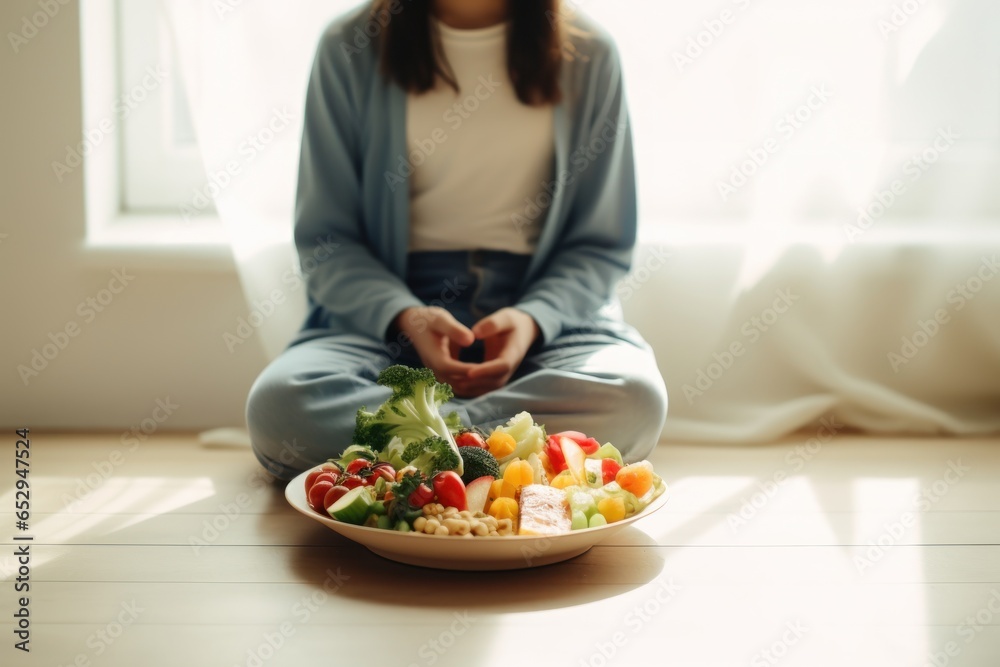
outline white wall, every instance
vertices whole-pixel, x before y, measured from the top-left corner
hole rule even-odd
[[[22,427],[123,429],[151,415],[159,397],[180,406],[162,427],[169,430],[243,424],[244,399],[252,381],[266,361],[256,345],[244,345],[230,355],[221,337],[246,310],[235,272],[213,270],[199,272],[159,270],[122,262],[136,278],[89,324],[77,310],[79,304],[108,286],[112,266],[87,266],[80,250],[85,234],[83,170],[78,169],[59,183],[49,164],[64,157],[67,145],[77,145],[81,135],[81,89],[78,2],[69,2],[16,55],[6,35],[21,30],[22,19],[40,10],[33,0],[8,0],[0,5],[0,30],[2,34],[0,84],[4,99],[0,112],[4,141],[0,170],[0,238],[0,312],[4,312],[0,351],[0,425]],[[80,325],[80,332],[26,387],[16,370],[19,364],[29,365],[33,349],[39,349],[71,321]]]

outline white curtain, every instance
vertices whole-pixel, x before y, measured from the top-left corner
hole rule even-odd
[[[1000,240],[1000,6],[988,0],[845,0],[839,3],[733,0],[712,7],[657,0],[584,0],[566,3],[597,19],[616,37],[622,53],[634,126],[639,178],[642,245],[633,274],[620,288],[627,316],[653,345],[672,398],[665,435],[679,440],[740,442],[769,439],[819,420],[879,431],[978,433],[1000,429]],[[303,319],[305,298],[290,238],[303,98],[313,52],[324,25],[356,2],[300,0],[285,3],[162,0],[191,102],[193,120],[209,178],[217,182],[216,207],[229,230],[254,329],[243,345],[263,345],[269,359],[279,353]]]
[[[248,345],[261,345],[269,359],[278,355],[301,324],[306,312],[305,288],[292,241],[292,221],[304,96],[312,59],[321,31],[337,11],[350,5],[343,2],[216,2],[212,0],[162,0],[161,7],[169,26],[175,55],[185,82],[192,119],[209,182],[218,186],[212,190],[217,213],[226,226],[247,301],[247,325],[239,336],[244,342],[228,341],[234,353]]]

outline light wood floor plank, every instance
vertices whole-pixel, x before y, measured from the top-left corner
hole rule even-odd
[[[31,658],[34,664],[65,665],[81,654],[103,666],[167,665],[351,665],[375,652],[374,665],[537,665],[666,664],[721,666],[767,664],[762,652],[780,644],[784,638],[794,639],[772,664],[816,667],[922,665],[931,652],[939,652],[958,636],[952,626],[889,627],[817,626],[789,619],[763,630],[755,626],[735,626],[720,637],[718,627],[690,623],[670,624],[653,620],[635,628],[618,619],[601,629],[554,639],[551,625],[478,616],[464,626],[458,620],[438,625],[391,625],[372,618],[368,622],[334,626],[286,623],[284,637],[278,624],[244,625],[131,625],[109,644],[100,639],[101,625],[40,625]],[[950,667],[991,666],[1000,652],[1000,629],[986,627],[967,644],[955,645],[961,652],[947,662]],[[600,661],[602,650],[612,655],[614,662]],[[785,623],[799,629],[800,636],[791,635]],[[608,648],[618,631],[620,647]]]
[[[851,582],[896,583],[1000,582],[1000,546],[892,546],[868,568],[856,568],[853,558],[866,556],[865,548],[841,547],[662,547],[647,536],[648,546],[595,546],[591,551],[550,571],[541,569],[525,578],[561,576],[568,582],[583,580],[604,583],[641,583],[650,580],[663,571],[681,581],[746,583],[757,581],[794,583]],[[278,546],[100,546],[58,545],[37,550],[33,576],[36,581],[62,581],[291,582],[306,574],[314,578],[332,566],[341,565],[347,573],[379,585],[387,571],[395,577],[418,571],[423,582],[450,577],[454,581],[474,581],[482,575],[438,574],[388,562],[360,547]]]
[[[998,667],[1000,652],[1000,438],[882,438],[842,433],[810,452],[805,446],[815,434],[801,433],[763,447],[698,446],[663,442],[650,458],[670,486],[671,500],[663,510],[571,562],[532,570],[487,574],[424,570],[385,561],[293,511],[246,448],[202,448],[191,434],[156,434],[131,451],[113,434],[33,433],[32,482],[32,652],[27,665],[67,665],[80,656],[95,665],[189,666],[355,664],[372,653],[386,666],[553,665],[604,667],[617,664],[922,667],[947,658],[947,667]],[[13,479],[0,475],[0,526],[12,523]],[[13,594],[0,595],[0,635],[12,637]],[[9,542],[0,555],[0,576],[9,583],[17,569]],[[284,623],[290,632],[271,656],[269,644]],[[471,620],[461,636],[450,635],[457,614]],[[141,612],[122,629],[116,626],[133,603]],[[438,653],[430,646],[443,638],[455,642]],[[108,645],[97,632],[122,633]],[[909,513],[914,519],[900,531],[896,525]],[[330,575],[339,571],[342,585],[335,589]],[[781,657],[768,661],[764,650],[779,651]],[[2,664],[11,664],[4,645]],[[193,536],[208,544],[191,546]]]
[[[311,521],[290,519],[285,512],[251,513],[188,513],[181,508],[170,514],[139,513],[133,514],[103,513],[38,513],[34,514],[36,544],[113,545],[117,544],[188,545],[195,539],[222,545],[335,545],[346,543],[332,531],[316,531]],[[892,530],[899,517],[882,512],[855,513],[767,512],[744,523],[734,523],[733,515],[715,512],[699,514],[664,510],[636,525],[663,546],[832,546],[843,543],[839,535],[852,536],[851,544],[863,545]],[[893,543],[903,545],[1000,545],[1000,512],[929,512],[920,516],[919,523],[902,531]],[[605,545],[642,545],[642,538],[634,531],[625,531],[606,540]]]
[[[279,583],[218,582],[207,585],[203,583],[125,582],[37,582],[32,600],[45,611],[45,623],[85,624],[101,618],[113,619],[133,599],[144,611],[135,623],[167,625],[179,623],[218,625],[254,625],[279,623],[291,616],[305,623],[333,625],[348,624],[360,617],[383,615],[408,625],[413,608],[420,608],[420,624],[444,623],[456,610],[495,616],[557,610],[567,619],[584,624],[597,613],[624,613],[654,597],[662,578],[642,585],[586,583],[568,586],[566,581],[531,580],[531,593],[518,586],[523,576],[515,573],[481,586],[482,596],[445,599],[439,604],[424,604],[399,593],[391,605],[383,602],[381,595],[365,596],[371,581],[351,578]],[[728,624],[759,622],[761,618],[779,619],[791,609],[808,616],[813,624],[848,626],[958,625],[992,603],[1000,609],[1000,585],[978,583],[944,584],[806,584],[796,585],[696,583],[686,587],[674,580],[680,589],[657,615],[667,623],[713,622]],[[1000,611],[978,621],[983,626],[1000,626]]]

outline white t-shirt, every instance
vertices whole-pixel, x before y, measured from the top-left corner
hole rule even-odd
[[[545,216],[543,185],[552,179],[554,148],[553,144],[552,105],[528,106],[521,103],[509,78],[506,63],[506,23],[482,29],[459,30],[437,22],[443,50],[459,87],[459,93],[439,79],[434,89],[420,95],[409,94],[407,102],[407,126],[408,160],[413,169],[410,179],[410,251],[491,249],[523,254],[532,254]]]

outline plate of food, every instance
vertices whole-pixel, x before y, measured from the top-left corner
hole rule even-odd
[[[378,410],[358,409],[353,443],[339,457],[302,473],[287,484],[285,497],[296,510],[383,557],[410,565],[459,570],[504,570],[539,566],[571,559],[663,506],[667,501],[666,485],[648,461],[624,462],[617,448],[572,430],[551,435],[525,411],[488,433],[462,424],[455,412],[444,416],[439,408],[451,398],[451,387],[436,381],[430,371],[393,365],[381,373],[378,381],[394,392]]]

